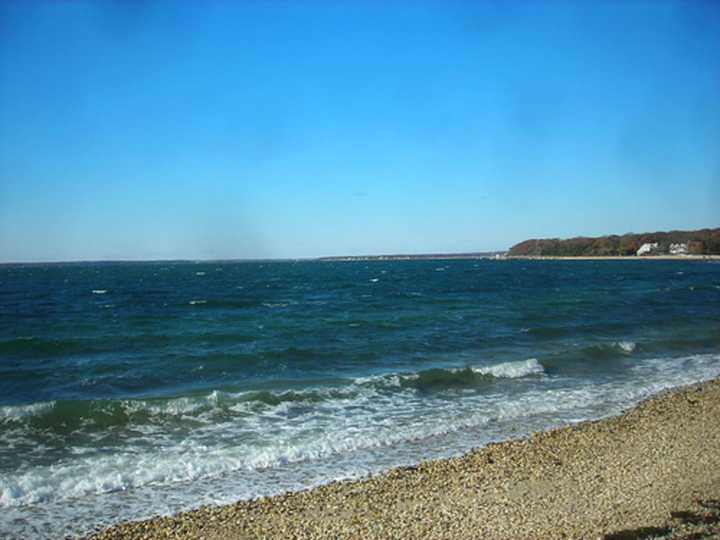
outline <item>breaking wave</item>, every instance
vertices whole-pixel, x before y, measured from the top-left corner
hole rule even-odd
[[[520,361],[500,363],[492,366],[455,368],[435,368],[424,370],[414,373],[402,373],[358,378],[354,381],[359,384],[372,384],[388,387],[407,387],[419,390],[438,390],[456,387],[471,387],[488,383],[496,379],[511,379],[544,374],[545,370],[541,363],[534,358]]]
[[[637,346],[638,345],[634,342],[630,341],[620,341],[615,343],[616,346],[624,352],[630,354],[634,352]]]
[[[348,387],[283,392],[257,391],[234,393],[216,390],[202,396],[186,396],[168,399],[98,400],[61,400],[14,406],[0,406],[0,431],[15,424],[25,424],[37,429],[67,433],[82,428],[111,428],[152,424],[161,424],[220,420],[235,417],[247,416],[289,403],[309,405],[336,400],[346,400],[358,397],[358,391]]]
[[[209,421],[218,417],[246,416],[286,404],[303,404],[307,406],[331,402],[347,402],[378,391],[426,391],[479,386],[489,383],[496,379],[513,379],[544,374],[544,368],[537,359],[532,358],[524,361],[508,362],[486,367],[438,368],[407,374],[394,374],[356,379],[349,384],[298,390],[276,391],[265,390],[238,392],[215,390],[207,394],[168,398],[107,400],[60,400],[23,405],[0,407],[0,429],[16,423],[30,424],[33,428],[66,432],[89,426],[101,428],[174,422],[179,423],[197,420]]]
[[[456,387],[474,387],[491,383],[497,379],[513,379],[544,374],[544,368],[536,359],[532,358],[524,361],[510,362],[488,367],[468,367],[460,369],[443,369],[439,368],[422,371],[416,374],[400,377],[400,386],[407,386],[423,391],[441,390]]]
[[[544,374],[544,368],[540,362],[535,358],[531,358],[523,361],[509,362],[503,363],[493,366],[482,368],[473,368],[476,372],[500,378],[517,378],[532,375]]]
[[[422,440],[453,435],[453,448],[469,448],[481,442],[506,437],[518,423],[533,429],[607,415],[663,389],[720,375],[720,356],[713,354],[679,358],[672,362],[654,360],[637,362],[624,381],[567,386],[561,380],[546,376],[544,366],[535,358],[489,366],[432,370],[359,379],[334,387],[281,391],[226,392],[217,390],[204,395],[160,399],[56,401],[0,408],[0,436],[9,443],[22,445],[29,433],[49,433],[63,424],[76,440],[77,460],[22,469],[0,477],[0,506],[11,507],[135,489],[153,490],[183,482],[207,479],[209,486],[230,474],[239,474],[236,481],[242,486],[250,474],[277,467],[307,466],[392,446],[398,451],[408,444],[410,455],[417,457],[418,448],[430,448]],[[498,381],[526,380],[529,386],[513,397],[504,392],[483,392],[485,385]],[[459,400],[431,390],[459,387],[480,389]],[[251,493],[269,489],[268,485],[257,484]],[[81,432],[92,442],[82,445]]]

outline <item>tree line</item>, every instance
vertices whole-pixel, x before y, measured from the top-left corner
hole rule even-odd
[[[691,231],[676,231],[635,234],[613,235],[597,237],[579,237],[567,239],[534,239],[526,240],[515,245],[507,252],[509,256],[633,256],[644,243],[657,243],[658,247],[655,253],[668,253],[671,244],[687,244],[688,253],[695,255],[720,254],[720,228]]]

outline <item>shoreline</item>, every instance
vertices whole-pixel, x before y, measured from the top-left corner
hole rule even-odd
[[[508,255],[503,258],[507,260],[638,260],[649,261],[654,260],[671,261],[692,261],[715,260],[720,260],[720,255],[663,255],[641,256],[632,255],[630,256],[556,256]]]
[[[377,262],[400,261],[484,260],[502,261],[511,260],[593,260],[611,261],[615,260],[672,261],[697,261],[720,260],[720,255],[662,255],[640,256],[633,255],[625,256],[553,256],[531,255],[486,255],[458,254],[456,255],[417,255],[395,256],[358,256],[336,257],[325,257],[310,260],[318,262]]]
[[[614,417],[539,432],[525,438],[491,444],[454,458],[433,460],[363,479],[337,481],[307,490],[239,502],[230,505],[203,507],[171,516],[118,524],[85,538],[96,540],[146,538],[183,538],[230,539],[269,538],[601,538],[685,538],[713,538],[720,533],[720,378],[709,381],[667,390]]]

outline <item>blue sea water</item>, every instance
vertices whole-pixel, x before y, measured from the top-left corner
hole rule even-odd
[[[455,455],[475,447],[550,427],[611,415],[663,389],[720,376],[720,263],[709,261],[620,261],[427,260],[415,261],[180,262],[0,265],[0,537],[53,538],[84,533],[113,522],[309,487],[340,478],[357,477],[425,459]]]

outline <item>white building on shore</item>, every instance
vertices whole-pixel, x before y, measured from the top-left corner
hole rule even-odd
[[[672,255],[688,255],[688,243],[672,243],[669,247],[669,253]]]
[[[646,243],[640,246],[636,253],[637,256],[649,255],[650,254],[655,253],[658,249],[659,244],[657,242],[653,243]]]

